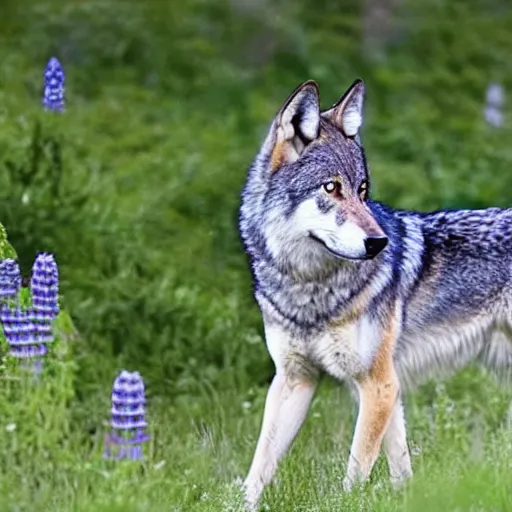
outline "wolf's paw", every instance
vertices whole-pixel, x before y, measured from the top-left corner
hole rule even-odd
[[[259,505],[257,499],[256,501],[252,500],[249,498],[245,498],[244,501],[244,511],[247,512],[258,512],[259,508]]]
[[[361,490],[364,486],[365,484],[365,480],[358,477],[352,478],[348,475],[347,474],[343,480],[342,484],[344,492],[349,493],[357,490]]]
[[[392,487],[395,491],[399,491],[403,489],[403,488],[412,477],[413,475],[412,471],[408,470],[404,470],[402,473],[396,474],[390,476],[390,480]]]
[[[348,493],[352,491],[354,487],[354,483],[352,479],[348,477],[348,474],[343,480],[342,484],[344,492]]]
[[[244,510],[247,512],[257,512],[259,509],[259,500],[262,490],[260,486],[256,486],[246,481],[243,483],[242,488],[244,496]]]

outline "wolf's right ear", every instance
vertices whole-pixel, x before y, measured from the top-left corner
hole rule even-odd
[[[317,83],[311,80],[302,84],[291,94],[278,113],[273,125],[274,136],[271,157],[271,167],[273,172],[279,169],[282,165],[296,161],[311,142],[319,136],[320,115],[319,94]]]
[[[363,122],[363,106],[365,91],[363,80],[358,79],[353,83],[338,102],[330,109],[322,113],[322,117],[328,119],[344,133],[346,137],[356,137]]]

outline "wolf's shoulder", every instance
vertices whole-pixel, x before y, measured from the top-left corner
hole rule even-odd
[[[512,208],[506,209],[493,207],[484,209],[475,209],[443,210],[421,214],[422,227],[425,237],[433,243],[442,245],[446,247],[472,248],[485,249],[492,252],[500,252],[512,248]]]
[[[418,226],[427,235],[442,235],[442,233],[456,233],[460,235],[474,236],[478,234],[484,235],[489,233],[502,234],[496,238],[512,236],[512,208],[491,207],[482,209],[446,209],[424,212],[410,210],[396,209],[382,203],[372,201],[368,205],[376,217],[384,223],[395,227],[404,222],[411,222]]]
[[[485,233],[490,230],[507,232],[512,233],[512,208],[504,209],[496,207],[481,209],[459,209],[441,210],[419,214],[422,219],[425,230],[431,231],[448,230],[452,231],[474,233],[475,229]]]
[[[382,221],[384,226],[390,226],[391,236],[408,236],[405,226],[409,228],[409,237],[413,232],[420,236],[427,248],[447,250],[452,249],[474,252],[484,249],[488,251],[501,253],[512,249],[512,208],[505,208],[492,207],[481,209],[448,209],[425,212],[395,209],[381,203],[372,203],[370,207],[376,216]]]

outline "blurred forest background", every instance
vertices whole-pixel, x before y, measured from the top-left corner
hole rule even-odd
[[[363,140],[374,181],[373,197],[396,207],[424,210],[453,207],[512,206],[512,135],[510,113],[512,82],[512,6],[508,0],[257,0],[117,1],[3,0],[0,9],[0,218],[27,274],[36,251],[54,252],[60,267],[63,302],[81,335],[73,349],[77,363],[75,416],[86,432],[102,422],[109,398],[105,393],[120,368],[138,369],[144,376],[152,399],[178,411],[183,403],[192,416],[203,417],[205,403],[234,390],[241,398],[268,384],[274,371],[263,342],[260,314],[252,299],[249,271],[237,231],[237,208],[246,170],[279,106],[299,83],[310,78],[318,80],[323,108],[332,105],[357,76],[365,80],[367,91]],[[43,112],[41,102],[44,65],[54,55],[66,70],[66,112],[61,115]],[[469,371],[454,381],[472,389],[471,402],[484,406],[497,393],[490,383],[482,388]],[[495,114],[486,114],[487,93],[493,83],[505,91]],[[262,398],[254,415],[252,441],[244,446],[243,472],[251,455],[262,408]],[[50,136],[59,138],[61,151],[57,156],[44,141]],[[492,412],[496,425],[505,415],[504,404]],[[431,396],[427,387],[422,395],[427,402]]]

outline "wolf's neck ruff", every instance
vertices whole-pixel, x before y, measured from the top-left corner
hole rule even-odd
[[[361,294],[371,284],[371,291],[368,289],[368,300],[378,295],[389,283],[390,278],[389,264],[380,262],[370,261],[355,264],[351,262],[337,262],[337,268],[325,276],[304,280],[282,271],[270,260],[265,257],[254,259],[252,266],[257,300],[267,316],[292,330],[313,331],[321,329],[329,322],[350,314]]]

